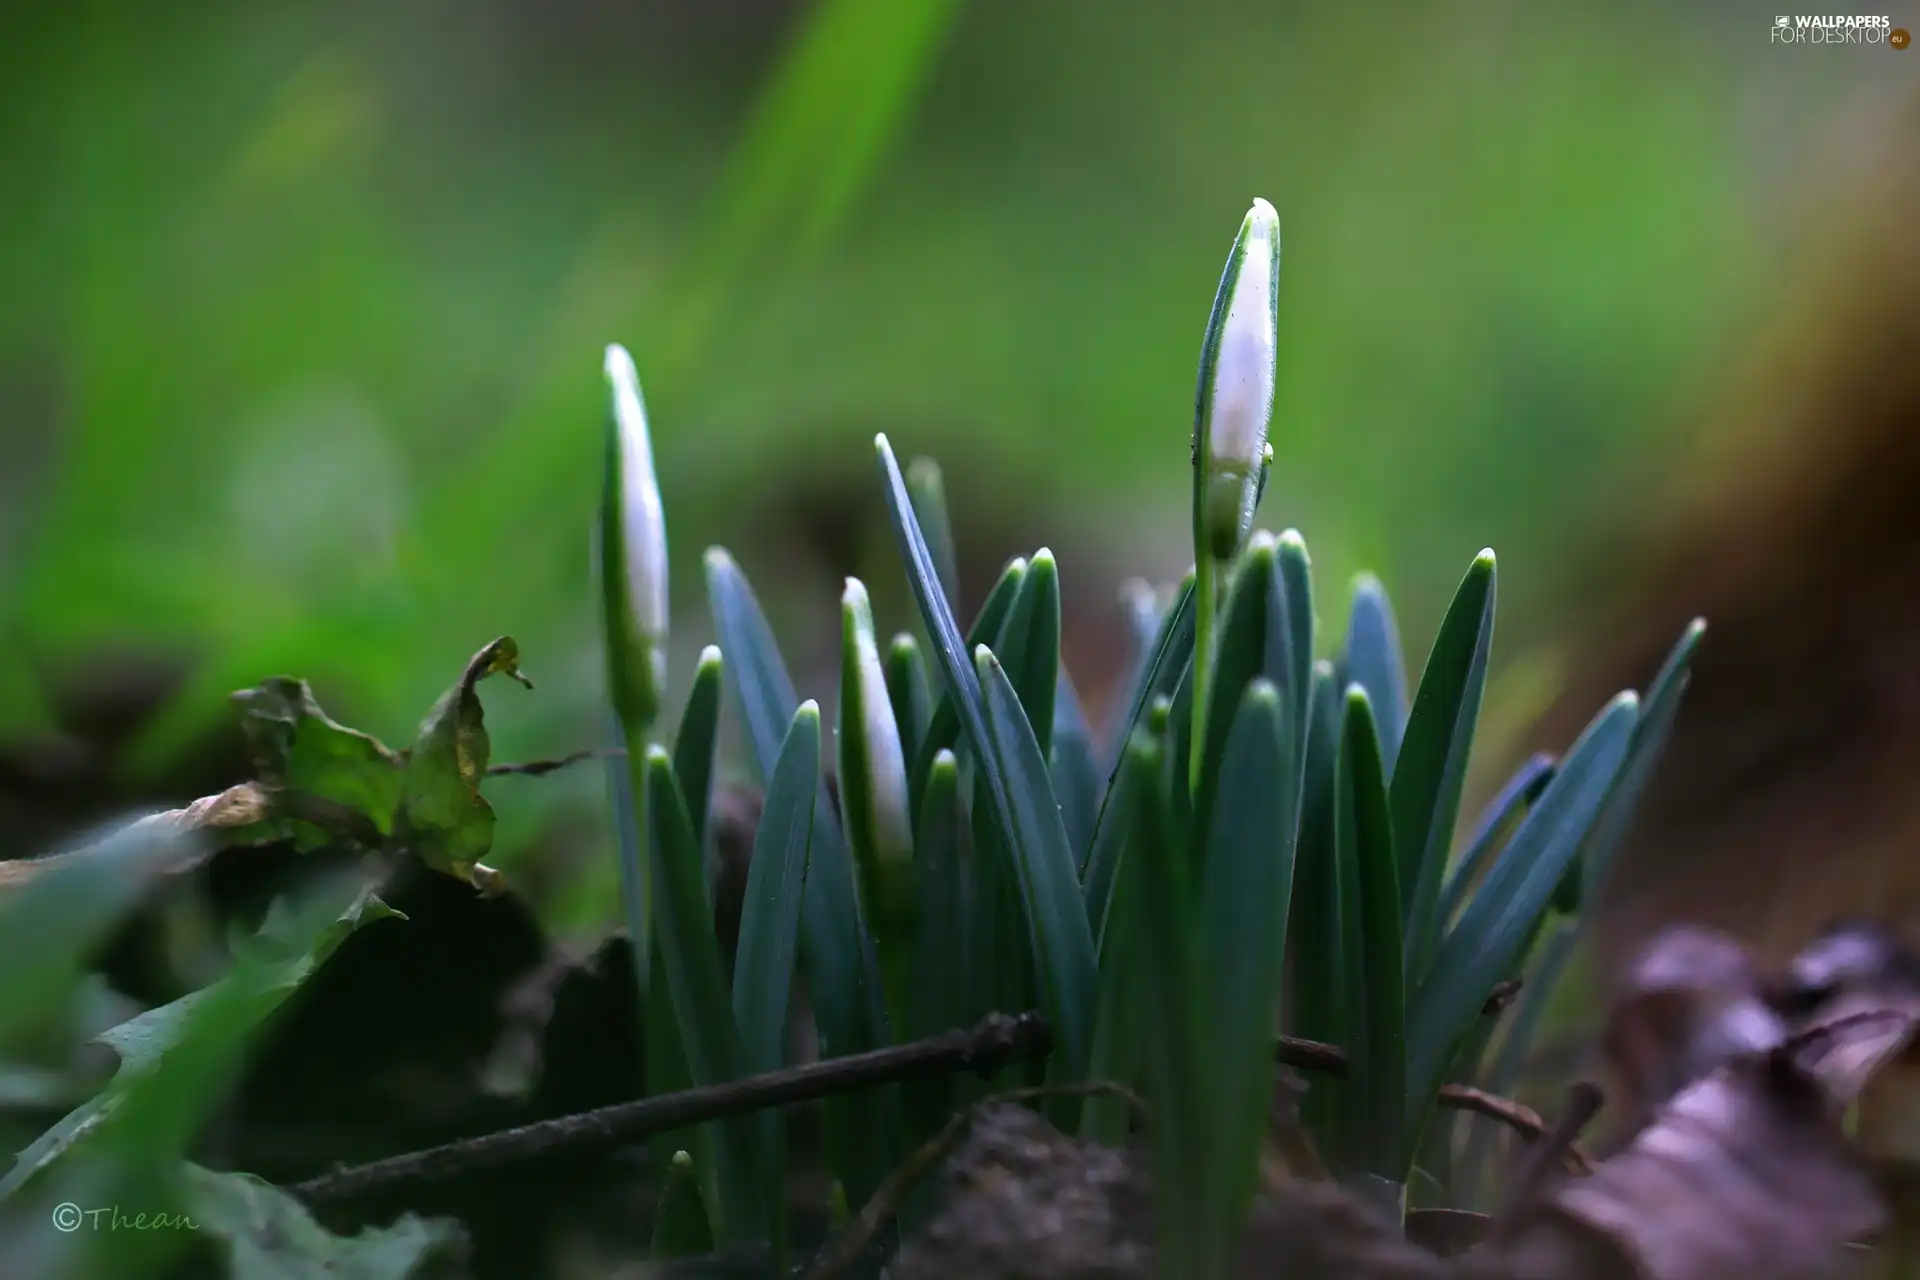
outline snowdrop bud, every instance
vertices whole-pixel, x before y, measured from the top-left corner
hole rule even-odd
[[[1267,437],[1274,396],[1280,234],[1276,212],[1267,201],[1256,198],[1241,227],[1220,282],[1203,347],[1197,394],[1193,448],[1196,470],[1195,508],[1197,551],[1219,560],[1230,559],[1239,549],[1251,527],[1269,454]]]
[[[646,413],[634,363],[627,351],[617,344],[607,347],[604,368],[611,402],[599,547],[605,617],[615,703],[623,718],[650,722],[657,715],[664,681],[669,620],[667,547],[664,514],[652,456]]]
[[[877,646],[868,593],[860,580],[848,578],[843,596],[843,653],[839,747],[841,790],[856,848],[867,844],[878,861],[887,862],[910,856],[912,845],[906,764],[883,666]]]

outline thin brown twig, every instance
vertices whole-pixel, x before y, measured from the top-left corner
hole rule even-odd
[[[566,768],[589,759],[609,757],[624,757],[627,753],[624,748],[613,749],[588,748],[576,751],[560,758],[490,765],[486,771],[487,777],[512,776],[543,776]]]
[[[1049,1098],[1102,1095],[1122,1098],[1140,1121],[1146,1114],[1145,1102],[1131,1090],[1115,1082],[1097,1081],[1016,1089],[984,1098],[952,1116],[940,1132],[910,1155],[879,1187],[849,1224],[818,1254],[802,1280],[830,1280],[851,1265],[869,1249],[887,1221],[896,1215],[907,1194],[950,1152],[970,1126],[988,1107]]]
[[[579,1153],[626,1145],[646,1137],[765,1108],[789,1105],[919,1076],[971,1071],[986,1076],[1012,1063],[1044,1056],[1052,1047],[1048,1026],[1037,1012],[1012,1017],[995,1012],[971,1030],[954,1030],[904,1045],[766,1073],[731,1082],[600,1108],[589,1112],[539,1122],[331,1172],[297,1184],[289,1190],[310,1204],[330,1203],[468,1175],[562,1152]]]
[[[1543,1140],[1533,1143],[1523,1155],[1514,1176],[1500,1220],[1504,1223],[1514,1222],[1520,1213],[1537,1199],[1548,1182],[1553,1163],[1567,1153],[1577,1150],[1576,1142],[1579,1135],[1600,1111],[1605,1098],[1598,1085],[1587,1081],[1579,1081],[1569,1088],[1566,1108],[1552,1130]]]

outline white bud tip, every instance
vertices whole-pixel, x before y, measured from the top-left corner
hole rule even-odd
[[[703,648],[699,656],[697,665],[700,669],[712,666],[720,666],[723,662],[722,650],[716,645],[709,644]]]
[[[608,378],[617,382],[638,382],[637,367],[625,346],[616,343],[606,347],[603,367],[605,374]]]
[[[711,569],[725,569],[733,566],[734,562],[730,554],[723,547],[715,546],[707,549],[703,556],[704,563]]]
[[[1264,530],[1256,530],[1250,537],[1247,547],[1249,552],[1258,552],[1264,554],[1272,554],[1277,546],[1277,539],[1271,532]]]
[[[804,716],[817,719],[821,713],[817,700],[811,698],[802,702],[796,710],[796,716]]]
[[[976,646],[973,656],[976,664],[990,664],[998,662],[988,645],[981,644]]]
[[[645,760],[649,765],[660,764],[671,767],[672,761],[671,756],[667,748],[663,745],[657,743],[648,745],[645,755]]]
[[[869,596],[863,583],[858,578],[848,577],[845,581],[842,599],[843,605],[864,611],[869,608]]]

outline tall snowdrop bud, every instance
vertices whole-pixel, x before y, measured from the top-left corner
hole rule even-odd
[[[597,541],[610,683],[614,703],[629,733],[643,732],[659,714],[666,672],[666,647],[669,621],[667,548],[664,515],[653,459],[646,414],[634,362],[622,345],[607,347],[604,368],[610,398],[601,517]]]
[[[1251,527],[1270,455],[1267,439],[1274,396],[1280,232],[1276,212],[1267,201],[1256,198],[1242,225],[1220,281],[1205,337],[1199,373],[1194,436],[1196,552],[1224,562],[1238,552]]]
[[[838,754],[841,798],[857,859],[867,877],[884,878],[892,867],[911,857],[911,825],[906,764],[883,664],[877,647],[868,594],[860,580],[848,578],[842,600],[843,637]],[[880,888],[876,878],[869,887]]]

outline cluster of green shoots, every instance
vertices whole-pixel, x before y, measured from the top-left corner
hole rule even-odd
[[[925,640],[903,633],[881,644],[862,583],[847,581],[835,733],[823,739],[820,706],[800,699],[753,591],[724,550],[704,559],[717,645],[702,653],[676,734],[658,737],[667,623],[665,527],[634,363],[618,346],[606,358],[612,405],[599,557],[610,686],[625,750],[616,782],[627,910],[646,1000],[649,1089],[714,1084],[784,1065],[792,981],[803,972],[822,1054],[846,1055],[977,1023],[988,1012],[1042,1011],[1053,1043],[1043,1070],[1014,1067],[994,1081],[917,1082],[826,1105],[825,1158],[848,1207],[858,1208],[905,1155],[983,1093],[1033,1084],[1056,1127],[1114,1143],[1128,1138],[1129,1109],[1074,1085],[1113,1080],[1144,1096],[1158,1191],[1162,1268],[1168,1275],[1223,1275],[1255,1196],[1282,1031],[1340,1048],[1349,1070],[1309,1090],[1302,1119],[1325,1165],[1392,1213],[1403,1212],[1416,1159],[1437,1145],[1436,1100],[1444,1083],[1474,1071],[1488,1043],[1488,1000],[1591,892],[1674,717],[1698,623],[1645,692],[1614,697],[1561,757],[1529,762],[1459,848],[1454,840],[1493,639],[1495,558],[1485,551],[1469,565],[1410,697],[1391,606],[1377,582],[1363,577],[1332,658],[1317,658],[1314,590],[1304,541],[1252,528],[1270,465],[1279,246],[1274,210],[1257,200],[1234,243],[1205,334],[1192,442],[1195,567],[1174,592],[1134,598],[1135,665],[1115,723],[1094,733],[1062,661],[1059,572],[1048,550],[1010,562],[968,628],[957,622],[951,531],[938,469],[923,459],[903,471],[884,435],[875,440],[880,479]],[[685,1237],[786,1248],[782,1120],[766,1112],[681,1136],[679,1210],[705,1219]],[[730,989],[714,932],[706,863],[715,744],[723,700],[731,702],[764,794]]]

